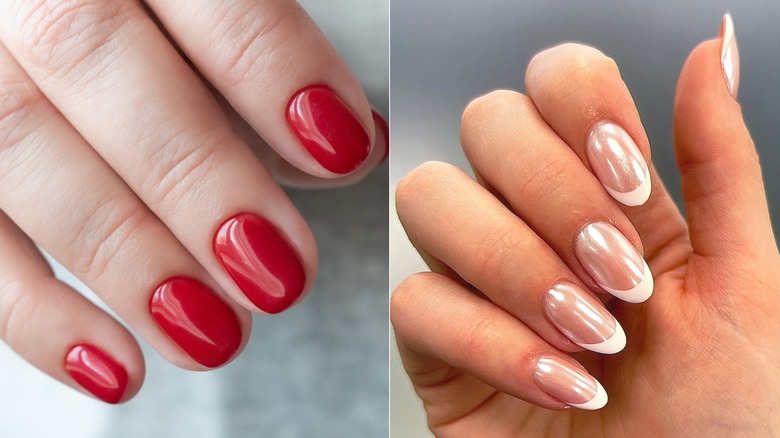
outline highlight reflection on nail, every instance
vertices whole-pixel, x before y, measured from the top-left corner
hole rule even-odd
[[[586,410],[596,410],[602,408],[608,401],[607,393],[601,384],[593,377],[583,370],[556,356],[548,355],[539,358],[535,364],[533,378],[542,390],[570,406]]]
[[[575,253],[579,261],[592,277],[604,290],[625,301],[633,303],[643,302],[651,296],[653,289],[653,281],[652,274],[647,264],[630,242],[613,226],[605,222],[596,222],[588,225],[580,232],[575,243]]]
[[[589,163],[594,173],[608,193],[616,200],[627,206],[636,206],[644,204],[647,200],[651,191],[651,185],[648,167],[643,155],[629,134],[622,128],[616,124],[608,121],[600,121],[595,124],[589,133],[586,147]]]
[[[726,13],[722,19],[720,30],[721,45],[720,52],[720,60],[728,89],[732,97],[736,99],[738,93],[740,74],[738,49],[734,30],[734,26],[732,18],[730,14]]]
[[[599,353],[612,354],[619,352],[625,347],[626,341],[625,333],[617,321],[598,300],[573,284],[568,282],[556,284],[546,294],[543,301],[545,314],[557,328],[571,340],[582,347]]]

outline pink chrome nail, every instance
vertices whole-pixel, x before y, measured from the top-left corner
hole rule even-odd
[[[575,343],[589,350],[606,354],[613,354],[619,352],[625,347],[626,341],[625,333],[619,323],[604,307],[598,300],[573,284],[568,282],[556,284],[546,294],[543,301],[544,311],[549,320],[564,334]]]
[[[575,247],[575,253],[579,261],[592,277],[604,290],[625,301],[633,303],[643,302],[649,298],[653,290],[653,281],[652,274],[643,258],[628,240],[613,226],[605,222],[596,222],[586,226],[576,238]]]
[[[622,128],[616,124],[608,121],[600,121],[593,126],[588,136],[586,148],[589,163],[594,173],[608,193],[616,200],[627,206],[636,206],[644,204],[647,200],[651,191],[651,185],[648,167],[643,155],[629,134]]]
[[[720,30],[721,45],[720,50],[720,59],[729,92],[735,100],[738,93],[740,74],[738,49],[734,30],[734,26],[732,18],[730,14],[726,13],[722,19]]]
[[[546,355],[539,358],[536,362],[533,373],[534,380],[541,389],[561,401],[573,407],[586,410],[594,410],[601,409],[608,401],[607,393],[600,383],[586,372],[561,358],[550,355]]]

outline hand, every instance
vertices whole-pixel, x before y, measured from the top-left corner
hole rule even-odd
[[[596,49],[570,43],[541,52],[531,62],[525,77],[528,96],[508,91],[493,92],[472,102],[463,114],[462,143],[480,184],[455,167],[440,163],[427,163],[409,174],[397,187],[397,210],[408,235],[434,273],[415,274],[400,285],[392,295],[391,316],[405,368],[424,404],[431,430],[439,436],[464,437],[552,436],[766,436],[780,434],[778,395],[780,391],[780,323],[776,317],[780,302],[780,260],[770,224],[757,156],[736,100],[739,77],[737,49],[729,19],[725,19],[721,38],[701,43],[689,57],[679,78],[674,111],[674,136],[688,221],[681,216],[650,163],[650,147],[633,102],[614,62]]]
[[[249,339],[252,312],[279,313],[302,299],[310,288],[317,270],[316,244],[309,228],[272,176],[296,185],[325,186],[355,182],[377,165],[387,150],[386,130],[379,116],[372,113],[360,85],[306,13],[293,1],[247,0],[217,1],[151,0],[144,2],[117,0],[1,0],[0,13],[0,242],[0,337],[28,361],[61,382],[111,403],[129,400],[140,388],[145,369],[138,344],[120,323],[52,276],[51,270],[31,242],[36,242],[77,276],[169,361],[185,369],[202,370],[218,367],[233,359]],[[242,137],[259,147],[261,137],[273,150],[260,148],[267,170]],[[219,106],[234,108],[231,119]]]

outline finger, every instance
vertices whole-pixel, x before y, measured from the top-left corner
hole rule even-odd
[[[642,238],[646,256],[655,255],[662,246],[677,239],[686,241],[686,226],[675,204],[662,185],[654,169],[649,166],[651,154],[650,145],[633,100],[615,62],[601,52],[591,47],[570,43],[547,49],[534,56],[527,69],[525,82],[528,93],[545,122],[575,151],[582,161],[599,180],[606,191],[616,200],[631,208],[623,208]]]
[[[162,223],[157,219],[43,96],[0,44],[0,188],[0,206],[26,233],[99,295],[116,313],[170,361],[181,367],[200,370],[219,366],[236,356],[245,342],[251,326],[250,315],[236,304],[226,302],[210,289],[214,282]]]
[[[499,307],[520,320],[553,346],[565,351],[579,351],[572,343],[597,352],[611,354],[623,350],[626,340],[623,329],[597,298],[586,292],[582,284],[545,242],[481,186],[454,166],[432,162],[415,169],[399,183],[396,198],[399,217],[410,239],[427,253],[449,266],[468,283],[474,286]]]
[[[423,368],[428,364],[442,361],[457,369],[473,375],[480,380],[505,393],[548,409],[562,409],[567,405],[588,410],[600,409],[607,403],[607,394],[599,382],[571,358],[562,354],[538,337],[520,322],[488,301],[478,298],[452,280],[437,274],[417,274],[404,281],[394,292],[391,299],[391,318],[399,344],[406,345],[404,363],[411,376],[417,374],[408,367]]]
[[[4,214],[0,212],[0,282],[0,338],[26,360],[47,374],[76,390],[113,404],[129,400],[139,391],[144,378],[144,364],[141,352],[134,339],[122,325],[68,286],[54,278],[52,270],[33,244]]]
[[[357,183],[366,177],[387,158],[389,151],[389,127],[386,121],[376,110],[372,110],[376,137],[374,141],[374,147],[364,165],[354,172],[338,178],[320,178],[307,173],[292,165],[268,146],[264,139],[237,114],[228,112],[234,127],[245,143],[249,145],[278,183],[284,186],[307,189],[322,189],[342,187]]]
[[[531,227],[592,290],[604,290],[621,299],[633,303],[645,301],[652,293],[653,281],[651,272],[641,255],[641,242],[632,224],[576,155],[544,122],[529,98],[518,93],[499,90],[477,99],[465,109],[461,129],[461,137],[464,150],[475,171],[506,200],[513,211]]]
[[[351,173],[366,164],[374,134],[371,112],[360,84],[315,24],[298,3],[291,0],[276,1],[236,0],[225,2],[178,0],[152,0],[147,2],[193,63],[279,155],[306,173],[325,178]]]
[[[721,38],[704,42],[694,49],[683,67],[676,90],[674,113],[674,136],[678,165],[682,174],[683,193],[690,229],[690,237],[695,253],[717,260],[739,260],[750,254],[758,261],[768,254],[777,254],[772,232],[758,158],[755,147],[742,117],[740,106],[735,99],[739,77],[739,61],[736,42],[730,17],[725,16]]]
[[[308,227],[291,202],[236,133],[212,96],[136,2],[113,0],[99,2],[80,0],[61,5],[52,0],[43,0],[36,4],[18,0],[3,0],[7,12],[0,20],[0,36],[44,93],[89,142],[233,299],[251,310],[277,314],[301,300],[312,284],[317,265],[316,245]],[[144,108],[130,113],[127,108]]]

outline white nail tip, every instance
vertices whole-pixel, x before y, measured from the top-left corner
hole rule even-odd
[[[614,354],[623,350],[626,344],[626,336],[624,331],[620,324],[616,321],[615,331],[610,338],[600,343],[592,344],[577,343],[578,345],[591,351],[603,354]]]
[[[643,205],[649,198],[651,191],[651,182],[649,172],[647,165],[645,165],[644,172],[644,179],[641,185],[629,192],[619,192],[604,185],[604,187],[609,194],[616,200],[626,206],[636,206]]]
[[[600,409],[604,407],[608,401],[608,397],[605,390],[598,380],[594,379],[597,387],[596,394],[592,399],[587,402],[578,404],[569,403],[570,406],[580,409],[587,410],[596,410]]]
[[[640,303],[646,301],[652,294],[654,287],[654,283],[652,274],[647,264],[643,259],[643,277],[639,284],[628,290],[617,290],[601,285],[609,293],[624,301],[631,303]]]

